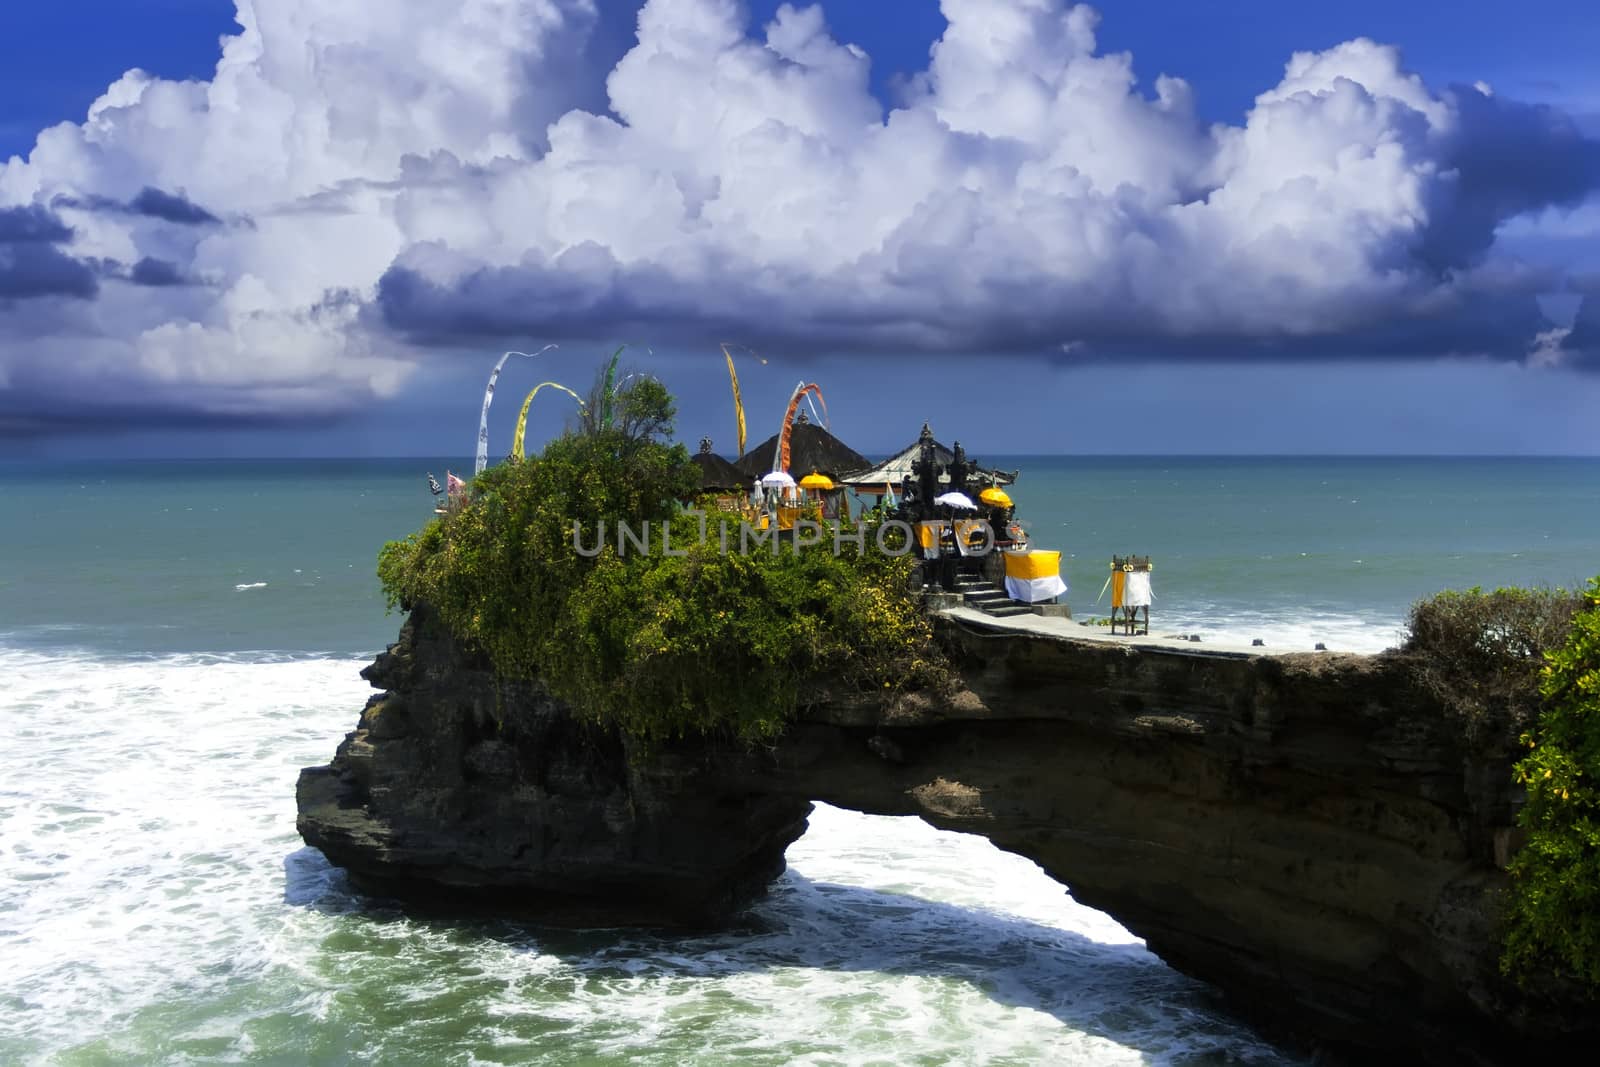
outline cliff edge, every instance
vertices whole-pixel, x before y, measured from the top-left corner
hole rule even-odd
[[[784,869],[783,850],[803,833],[812,800],[872,813],[916,815],[941,828],[979,834],[1038,863],[1082,902],[1113,914],[1172,966],[1219,986],[1240,1012],[1338,1048],[1396,1060],[1499,1062],[1541,1049],[1562,1050],[1600,1036],[1595,1007],[1560,990],[1519,991],[1498,977],[1499,906],[1516,802],[1508,759],[1470,753],[1398,656],[1276,655],[1129,647],[939,619],[936,633],[959,672],[961,687],[951,701],[903,700],[891,707],[822,700],[768,749],[709,739],[638,749],[626,737],[577,721],[537,683],[502,680],[421,608],[364,674],[378,690],[329,766],[304,769],[298,784],[299,832],[368,890],[450,910],[486,908],[561,924],[713,925],[756,897]]]

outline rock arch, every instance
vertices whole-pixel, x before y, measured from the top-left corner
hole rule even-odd
[[[631,753],[623,738],[576,723],[538,684],[502,681],[419,610],[404,624],[399,641],[363,673],[379,690],[329,766],[303,770],[298,789],[300,833],[365,887],[430,905],[487,907],[560,923],[715,925],[761,892],[784,869],[783,851],[803,833],[813,799],[874,814],[915,815],[940,828],[978,834],[1036,862],[1084,903],[1111,913],[1173,967],[1218,985],[1240,1011],[1323,1039],[1404,1058],[1493,1057],[1522,1029],[1537,1028],[1546,1042],[1567,1036],[1519,1003],[1497,977],[1494,899],[1511,812],[1509,768],[1473,760],[1445,730],[1397,656],[1273,655],[1126,647],[940,622],[940,638],[958,663],[965,688],[953,704],[892,710],[834,704],[813,709],[770,750],[698,741]],[[514,703],[515,734],[496,726]]]

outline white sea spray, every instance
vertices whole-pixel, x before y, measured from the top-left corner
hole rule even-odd
[[[359,897],[294,831],[294,781],[300,767],[326,761],[369,692],[353,659],[274,659],[242,655],[105,660],[83,653],[0,650],[0,845],[7,861],[0,870],[0,1062],[282,1061],[715,1063],[1032,1062],[1115,1065],[1224,1055],[1240,1062],[1280,1062],[1282,1055],[1206,1005],[1199,986],[1170,971],[1108,917],[1080,906],[1033,865],[974,838],[935,831],[916,820],[876,818],[821,806],[772,895],[727,932],[688,938],[609,932],[550,932],[507,923],[421,920]]]

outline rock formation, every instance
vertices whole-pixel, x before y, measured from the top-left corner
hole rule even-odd
[[[613,733],[578,723],[537,684],[500,680],[420,609],[364,675],[379,689],[330,766],[304,770],[298,788],[300,833],[369,890],[453,910],[480,906],[560,923],[711,924],[727,917],[782,872],[784,849],[801,834],[813,799],[870,813],[917,815],[938,827],[979,834],[1038,863],[1084,903],[1110,912],[1174,967],[1218,985],[1242,1013],[1336,1046],[1404,1060],[1497,1062],[1512,1049],[1560,1048],[1595,1035],[1596,1020],[1559,991],[1522,995],[1498,978],[1498,906],[1515,802],[1508,761],[1471,755],[1411,677],[1401,656],[1272,655],[1155,649],[991,630],[941,618],[938,635],[959,669],[962,688],[952,702],[903,702],[892,708],[834,702],[811,707],[772,749],[698,740],[640,751]]]

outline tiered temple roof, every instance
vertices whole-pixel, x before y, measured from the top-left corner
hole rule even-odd
[[[803,411],[791,429],[789,472],[797,479],[814,471],[827,475],[837,481],[844,480],[847,475],[871,466],[871,462],[825,429],[810,422]],[[741,474],[745,485],[771,471],[780,440],[777,434],[767,440],[753,446],[734,465]]]
[[[921,436],[902,451],[888,459],[837,480],[862,492],[880,490],[887,483],[898,493],[902,491],[905,482],[912,477],[912,465],[916,462],[923,437],[932,438],[931,429],[925,424]],[[1014,483],[1018,472],[980,469],[974,474],[974,480],[980,483],[1004,486]],[[944,468],[954,461],[954,450],[933,440],[935,463]]]
[[[690,458],[700,470],[700,489],[707,492],[722,491],[739,491],[748,487],[751,479],[740,472],[735,465],[712,450],[711,438],[701,438],[699,451]]]

